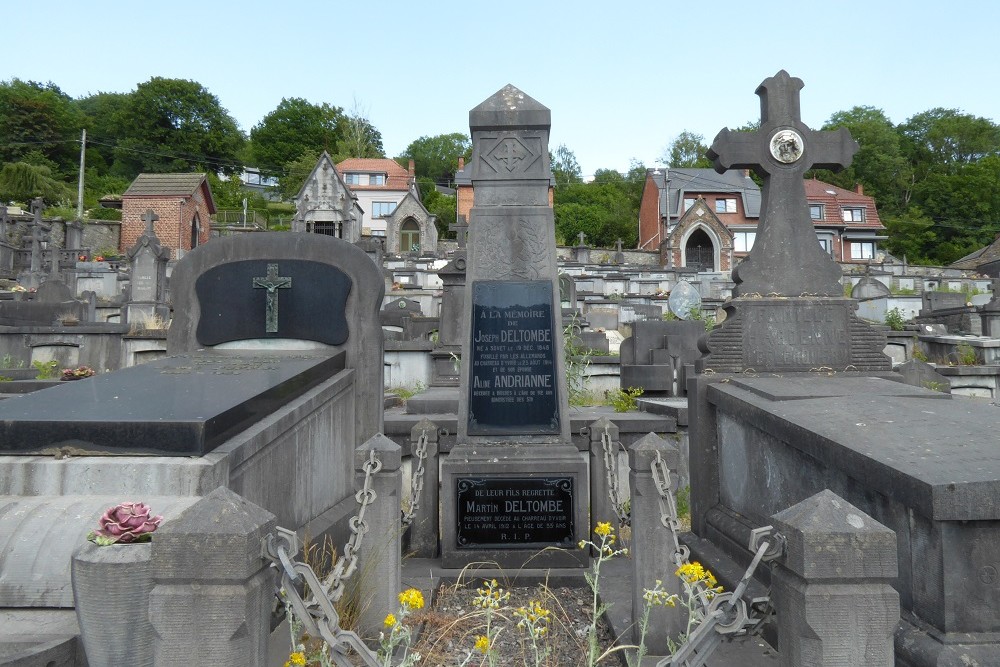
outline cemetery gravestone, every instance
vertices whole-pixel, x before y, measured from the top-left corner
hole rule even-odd
[[[160,244],[154,230],[154,223],[160,217],[148,208],[143,217],[147,227],[134,246],[126,251],[131,265],[129,295],[125,310],[125,322],[145,322],[157,317],[166,322],[169,318],[169,308],[165,301],[166,266],[170,256],[170,250]]]
[[[750,253],[733,271],[734,299],[725,305],[726,321],[710,333],[708,344],[711,351],[705,367],[717,372],[771,371],[790,372],[827,368],[832,370],[881,371],[890,369],[890,360],[882,353],[886,336],[854,315],[858,303],[843,297],[840,268],[817,243],[805,196],[803,173],[810,168],[841,169],[849,164],[858,147],[847,130],[813,132],[799,118],[799,92],[804,83],[782,71],[761,83],[756,92],[761,100],[761,123],[758,132],[721,131],[707,154],[720,174],[731,168],[752,169],[763,179],[762,208],[756,241]]]
[[[494,561],[505,567],[532,563],[569,566],[582,565],[574,546],[587,534],[589,500],[585,461],[571,443],[560,318],[560,300],[552,209],[547,205],[550,170],[548,159],[549,110],[510,84],[470,112],[473,147],[471,171],[476,193],[470,216],[457,444],[442,463],[442,558],[446,567],[460,567],[472,561]]]

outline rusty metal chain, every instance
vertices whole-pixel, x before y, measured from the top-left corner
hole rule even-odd
[[[340,628],[338,614],[315,573],[308,564],[294,561],[293,557],[299,550],[298,540],[294,531],[278,528],[276,533],[269,534],[262,541],[262,556],[270,561],[281,575],[280,587],[293,614],[303,625],[304,632],[312,636],[322,638],[330,647],[330,659],[336,667],[351,667],[357,664],[349,655],[352,651],[369,667],[379,667],[377,656],[368,648],[356,633]],[[308,592],[304,599],[299,592],[299,584],[304,584],[303,590]]]
[[[359,506],[358,513],[348,521],[351,534],[343,550],[343,555],[337,562],[330,573],[323,581],[326,592],[326,596],[335,603],[343,595],[345,588],[345,582],[356,572],[358,565],[358,551],[369,528],[365,520],[366,509],[376,500],[377,496],[372,486],[373,476],[381,470],[382,464],[373,448],[369,453],[368,459],[363,466],[365,473],[364,483],[354,496]]]
[[[607,481],[608,492],[612,507],[616,514],[620,525],[630,525],[630,515],[625,510],[625,504],[622,500],[622,494],[620,486],[620,480],[618,454],[618,443],[612,440],[610,433],[610,425],[606,424],[601,437],[605,472]]]
[[[656,451],[656,457],[651,463],[651,473],[657,492],[657,498],[660,510],[660,523],[670,531],[674,549],[671,558],[676,568],[684,563],[688,562],[690,552],[688,547],[680,542],[679,534],[681,525],[679,520],[675,496],[671,491],[671,473],[659,451]]]
[[[756,633],[773,612],[769,595],[751,600],[749,606],[742,596],[761,562],[771,562],[780,556],[784,548],[784,538],[769,525],[751,531],[749,549],[754,553],[754,557],[737,586],[732,592],[723,592],[712,597],[705,610],[703,619],[683,644],[674,654],[659,661],[656,667],[703,667],[707,660],[724,639]]]
[[[401,520],[404,530],[411,525],[419,509],[420,497],[424,487],[425,467],[427,456],[428,438],[426,429],[422,429],[421,434],[412,453],[417,460],[417,466],[411,475],[410,492],[410,505],[408,511],[404,512]]]

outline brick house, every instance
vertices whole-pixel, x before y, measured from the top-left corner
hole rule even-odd
[[[761,191],[746,171],[732,170],[719,174],[712,169],[680,168],[668,170],[648,169],[641,200],[639,216],[639,249],[659,249],[663,266],[692,267],[705,271],[729,271],[750,251],[755,241],[761,206]],[[864,195],[861,186],[854,192],[813,179],[806,179],[805,184],[806,196],[819,243],[838,262],[868,262],[877,259],[879,242],[886,238],[873,199]]]
[[[409,161],[409,168],[405,169],[393,160],[385,158],[349,158],[337,164],[336,168],[346,184],[357,197],[358,203],[363,211],[361,222],[361,236],[385,237],[387,233],[386,219],[411,191],[416,192],[416,182],[413,160]]]
[[[471,176],[472,170],[470,164],[467,168],[464,157],[459,156],[458,160],[459,168],[455,175],[456,195],[456,216],[459,218],[463,217],[468,222],[471,209],[474,205],[474,189]],[[554,200],[554,180],[550,180],[550,185],[548,193],[548,205],[552,208]]]
[[[147,209],[151,209],[159,218],[154,224],[154,231],[161,244],[171,250],[171,258],[175,259],[197,246],[209,241],[211,230],[211,215],[217,211],[206,173],[143,174],[138,176],[122,196],[122,218],[119,253],[134,246],[146,227],[143,216]]]

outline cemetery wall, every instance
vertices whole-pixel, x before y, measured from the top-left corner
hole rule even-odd
[[[83,228],[83,247],[94,252],[109,248],[119,248],[119,243],[121,223],[116,221],[85,221]],[[30,229],[28,224],[31,220],[31,216],[12,216],[10,226],[10,243],[16,247],[20,247],[23,237],[30,235]],[[50,247],[64,248],[65,242],[65,220],[61,218],[43,218],[44,223],[51,225],[50,238]]]

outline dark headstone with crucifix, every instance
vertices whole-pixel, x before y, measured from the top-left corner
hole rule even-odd
[[[462,567],[473,561],[492,561],[506,567],[580,566],[575,545],[587,534],[589,491],[586,464],[571,440],[560,314],[561,310],[553,213],[548,200],[551,172],[547,149],[552,112],[518,89],[508,85],[469,112],[473,153],[468,169],[475,187],[474,205],[470,213],[461,336],[461,359],[457,443],[441,464],[442,494],[442,561],[448,567]]]
[[[170,257],[170,249],[161,245],[154,229],[154,223],[160,218],[151,209],[147,209],[142,218],[146,225],[145,230],[137,240],[136,244],[127,250],[130,267],[128,295],[124,312],[125,322],[147,328],[162,328],[158,323],[154,324],[156,320],[166,322],[169,318],[169,307],[166,302],[166,267]]]
[[[725,306],[727,320],[710,334],[707,367],[717,372],[843,370],[872,371],[890,370],[890,360],[882,353],[886,335],[856,317],[857,302],[843,298],[840,268],[820,246],[808,210],[803,179],[806,170],[813,168],[839,170],[849,165],[858,146],[844,127],[832,132],[810,130],[800,119],[799,94],[804,82],[781,71],[761,84],[756,91],[761,101],[761,127],[755,132],[733,132],[724,128],[717,136],[707,154],[720,174],[729,169],[752,169],[763,179],[761,214],[753,251],[733,270],[734,299]]]
[[[346,351],[346,367],[355,369],[359,396],[356,405],[355,431],[366,439],[382,429],[383,335],[378,316],[384,293],[384,282],[380,271],[363,250],[345,241],[317,234],[285,233],[281,234],[247,234],[217,239],[186,254],[176,265],[171,276],[171,290],[174,306],[173,319],[168,333],[167,352],[171,355],[206,349]]]

